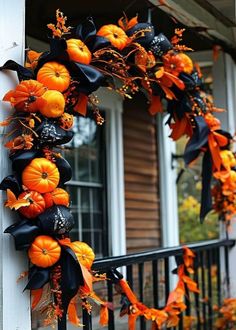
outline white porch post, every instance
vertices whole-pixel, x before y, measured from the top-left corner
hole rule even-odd
[[[158,117],[157,129],[158,131],[158,146],[159,168],[160,196],[161,214],[162,236],[162,243],[163,247],[168,247],[175,246],[179,245],[179,233],[178,210],[177,194],[176,175],[176,170],[172,166],[172,154],[175,154],[175,143],[169,138],[170,132],[169,126],[164,124],[167,118],[168,117],[161,114]]]
[[[30,317],[30,303],[28,293],[23,293],[23,289],[25,285],[25,281],[17,282],[18,275],[29,268],[25,253],[15,251],[13,239],[7,234],[3,234],[4,229],[13,223],[13,212],[9,212],[3,205],[6,193],[0,192],[2,198],[0,198],[0,249],[1,253],[0,258],[0,286],[1,290],[0,297],[0,329],[15,330],[31,330]],[[0,0],[0,66],[10,59],[23,63],[24,58],[24,41],[25,9],[25,0]],[[0,128],[1,137],[0,150],[0,180],[11,173],[11,167],[8,158],[8,154],[3,145],[4,141],[5,128]],[[15,74],[4,71],[0,73],[0,100],[8,90],[16,85],[17,81]],[[0,121],[9,115],[9,109],[4,102],[0,102]]]
[[[234,62],[231,57],[227,54],[225,54],[225,62],[226,88],[226,97],[227,113],[226,113],[228,125],[228,129],[233,136],[235,134],[236,126],[236,121],[235,123],[236,117],[236,66]],[[235,278],[236,270],[236,246],[229,250],[229,267],[230,289],[230,296],[235,298],[236,294],[236,276]],[[236,239],[236,217],[232,222],[232,227],[229,231],[229,238]],[[235,144],[234,146],[234,152],[236,149]]]
[[[106,160],[107,168],[107,192],[109,228],[110,245],[109,247],[112,255],[115,256],[126,254],[126,237],[125,214],[125,204],[124,181],[124,164],[123,141],[123,127],[122,123],[123,101],[122,97],[118,93],[112,92],[105,88],[100,88],[96,93],[100,102],[99,108],[106,111],[106,134],[107,162]]]

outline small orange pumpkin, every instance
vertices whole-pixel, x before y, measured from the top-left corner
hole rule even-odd
[[[71,60],[77,62],[85,64],[89,64],[91,61],[92,56],[91,53],[88,48],[81,40],[77,39],[70,39],[68,40],[67,41],[67,51]]]
[[[79,241],[75,241],[71,243],[71,247],[75,254],[79,262],[88,269],[90,269],[92,265],[95,258],[95,255],[92,249],[89,245],[84,242]]]
[[[101,27],[97,33],[98,36],[100,36],[104,37],[110,41],[113,46],[120,50],[122,50],[127,44],[129,40],[128,36],[126,34],[121,28],[116,25],[112,24],[108,24]]]
[[[46,117],[51,118],[56,118],[61,116],[64,112],[65,105],[65,101],[64,97],[62,93],[56,90],[48,90],[48,91],[44,93],[42,97],[39,99],[38,104],[40,113]]]
[[[55,164],[45,158],[36,158],[31,161],[29,165],[27,165],[23,171],[22,176],[22,182],[28,189],[36,191],[42,193],[50,192],[54,190],[57,186],[59,182],[60,176],[59,172]]]
[[[37,217],[40,214],[45,210],[45,201],[42,195],[36,191],[32,191],[28,192],[24,192],[19,195],[18,199],[22,199],[27,195],[29,196],[25,199],[30,202],[30,205],[19,208],[19,212],[24,216],[29,219]]]
[[[12,106],[13,106],[18,110],[29,112],[35,112],[38,110],[38,106],[37,102],[39,97],[40,97],[46,92],[47,88],[41,83],[35,80],[30,79],[32,80],[27,80],[23,81],[19,84],[17,86],[15,90],[11,90],[7,93],[5,95],[3,99],[3,101],[5,101],[10,102]]]
[[[52,61],[53,62],[48,62],[42,66],[38,72],[37,76],[37,80],[46,86],[50,89],[55,90],[62,92],[66,90],[69,86],[70,82],[70,76],[69,72],[65,66],[59,63]]]
[[[47,193],[43,195],[45,201],[46,207],[47,208],[53,206],[54,204],[59,205],[69,206],[69,195],[64,189],[60,188],[57,188],[51,192]]]
[[[40,235],[35,239],[28,251],[28,255],[31,262],[35,265],[39,267],[45,268],[49,267],[53,265],[59,260],[61,252],[61,248],[57,241],[52,238],[49,236],[44,235]]]

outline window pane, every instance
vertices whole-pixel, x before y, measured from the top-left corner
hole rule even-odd
[[[105,158],[104,151],[105,150],[103,138],[104,128],[97,126],[93,119],[89,118],[77,117],[75,121],[74,129],[75,137],[73,141],[67,145],[69,149],[65,154],[65,156],[73,167],[73,176],[72,180],[73,185],[68,184],[67,189],[71,196],[71,205],[75,218],[76,226],[73,230],[72,237],[86,242],[94,249],[97,256],[101,257],[107,253],[104,249],[106,246],[106,222],[104,208],[104,200],[105,196],[104,189],[104,179],[102,170]]]
[[[87,182],[102,182],[102,177],[101,168],[100,164],[102,164],[102,150],[103,146],[101,146],[103,130],[103,127],[98,126],[93,119],[89,118],[77,117],[76,116],[73,128],[74,133],[74,137],[72,141],[66,145],[68,149],[65,152],[65,156],[71,165],[73,170],[73,175],[72,180],[76,181]]]

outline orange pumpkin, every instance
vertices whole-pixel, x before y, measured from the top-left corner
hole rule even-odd
[[[47,208],[53,206],[54,204],[59,205],[69,206],[69,195],[64,189],[60,188],[57,188],[51,192],[47,193],[43,195],[45,201],[46,207]]]
[[[49,267],[53,265],[59,260],[61,252],[61,248],[57,241],[52,238],[49,236],[44,235],[40,235],[35,239],[28,251],[28,255],[31,262],[35,265],[39,267],[45,268]]]
[[[66,90],[69,86],[70,82],[70,76],[69,72],[64,65],[61,64],[53,61],[52,62],[48,62],[42,66],[38,72],[37,76],[37,80],[46,86],[50,89],[55,90],[62,92]]]
[[[95,258],[95,255],[91,247],[87,244],[83,242],[79,241],[75,241],[71,243],[71,247],[75,254],[79,262],[88,269],[90,269],[92,265]]]
[[[40,97],[46,92],[47,88],[41,83],[35,80],[26,80],[18,84],[15,90],[11,90],[7,93],[5,95],[3,99],[3,101],[7,101],[18,110],[29,112],[36,112],[38,109],[37,99]]]
[[[22,215],[29,219],[37,217],[40,214],[45,210],[45,201],[42,195],[36,191],[31,191],[29,192],[23,192],[23,193],[19,195],[18,199],[23,199],[27,194],[28,196],[25,200],[30,202],[30,205],[29,206],[25,206],[20,208],[19,211]]]
[[[100,36],[104,37],[110,41],[112,45],[120,50],[122,50],[127,44],[129,40],[128,36],[126,34],[121,28],[116,25],[112,24],[108,24],[101,27],[97,33],[98,36]]]
[[[45,92],[38,102],[39,108],[40,113],[46,117],[51,118],[56,118],[61,116],[64,112],[65,105],[65,101],[64,97],[62,93],[56,90],[47,90],[49,91]]]
[[[59,182],[60,176],[59,172],[55,164],[45,158],[36,158],[31,161],[29,165],[24,168],[22,175],[22,182],[28,189],[36,191],[42,193],[50,192],[54,190],[57,186]]]
[[[91,61],[92,56],[91,53],[88,48],[81,40],[77,39],[70,39],[68,40],[67,41],[67,51],[71,60],[77,62],[85,64],[89,64]]]

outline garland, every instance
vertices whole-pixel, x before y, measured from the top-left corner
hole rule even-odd
[[[203,153],[201,220],[212,208],[211,181],[212,176],[217,180],[213,192],[214,208],[224,220],[229,221],[236,212],[235,192],[236,188],[235,156],[229,149],[232,136],[221,129],[219,120],[213,116],[213,111],[222,111],[214,106],[210,98],[202,91],[203,81],[200,70],[183,51],[191,50],[181,43],[184,30],[176,29],[175,34],[169,41],[163,33],[156,34],[153,25],[149,23],[139,23],[136,16],[130,20],[125,16],[120,19],[117,25],[111,24],[102,26],[98,31],[91,17],[73,29],[66,26],[66,18],[58,9],[56,13],[57,24],[47,24],[52,33],[49,51],[42,53],[28,50],[26,66],[22,66],[11,60],[7,61],[0,69],[16,71],[19,79],[19,84],[4,96],[3,101],[9,102],[14,109],[14,113],[1,122],[1,126],[14,126],[7,136],[13,137],[4,144],[10,151],[13,173],[5,178],[0,185],[1,190],[6,190],[7,196],[5,206],[18,212],[19,220],[4,231],[14,236],[16,250],[27,250],[31,265],[28,275],[27,289],[31,290],[33,297],[33,309],[37,306],[45,291],[49,287],[50,302],[47,307],[48,323],[59,318],[60,322],[64,322],[68,310],[69,320],[78,325],[80,324],[75,309],[75,295],[80,297],[82,306],[90,310],[87,300],[87,295],[99,302],[105,315],[109,304],[102,301],[92,292],[92,282],[101,278],[90,271],[95,256],[91,248],[84,242],[71,242],[69,235],[74,223],[69,207],[69,195],[64,189],[64,184],[71,179],[72,173],[70,165],[55,148],[69,142],[73,137],[72,129],[74,116],[85,116],[87,112],[87,104],[91,106],[94,118],[98,125],[102,125],[104,121],[98,110],[98,101],[93,92],[102,86],[116,91],[124,97],[131,97],[137,92],[141,91],[146,95],[150,103],[149,112],[153,115],[163,111],[161,99],[167,100],[168,124],[172,130],[171,137],[175,140],[186,134],[189,138],[183,157],[187,166]],[[155,313],[158,327],[167,310]],[[179,276],[185,277],[184,267],[178,267]],[[134,306],[139,305],[134,296],[130,302]],[[178,300],[172,296],[170,306],[173,313],[172,303]],[[134,318],[144,312],[138,308]],[[126,286],[122,286],[123,290],[130,289]],[[184,282],[188,286],[192,283]]]

